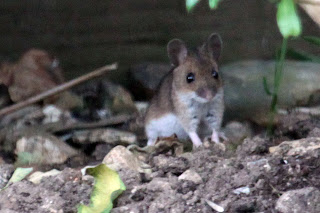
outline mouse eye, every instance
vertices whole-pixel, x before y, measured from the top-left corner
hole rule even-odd
[[[187,76],[186,81],[187,79],[187,83],[190,83],[194,81],[195,79],[195,77],[193,73],[188,73]]]
[[[219,75],[217,71],[213,70],[212,71],[212,77],[216,79],[218,79]]]

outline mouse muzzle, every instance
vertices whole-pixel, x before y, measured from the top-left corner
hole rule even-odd
[[[207,101],[212,101],[212,100],[216,94],[217,92],[215,88],[212,88],[202,87],[200,88],[196,91],[196,94],[201,98],[206,100]]]

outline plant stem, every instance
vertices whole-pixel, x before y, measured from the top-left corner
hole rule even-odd
[[[274,79],[273,91],[272,95],[272,99],[270,107],[270,111],[268,129],[268,133],[270,136],[273,132],[273,126],[275,115],[277,111],[278,97],[279,88],[281,83],[282,77],[283,74],[282,74],[285,58],[287,50],[288,38],[283,38],[282,46],[281,47],[280,58],[277,60],[275,68]]]

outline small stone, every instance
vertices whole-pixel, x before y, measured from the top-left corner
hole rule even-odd
[[[266,181],[263,179],[259,179],[255,185],[256,188],[259,189],[263,189],[265,187]]]
[[[136,156],[125,147],[120,145],[115,147],[107,154],[103,160],[104,165],[105,164],[112,169],[118,171],[122,169],[129,169],[133,171],[149,173],[146,169],[144,169],[147,165],[140,162]]]
[[[0,190],[7,184],[12,175],[14,171],[14,166],[11,164],[1,164],[0,167]]]
[[[18,163],[23,164],[31,164],[29,163],[38,164],[55,164],[53,163],[59,164],[65,162],[69,158],[76,155],[77,151],[56,137],[52,135],[44,133],[39,133],[36,135],[26,136],[17,141],[15,152],[18,156]]]
[[[243,156],[255,154],[262,154],[267,153],[268,149],[268,140],[260,137],[261,136],[257,136],[253,138],[252,139],[248,138],[244,140],[243,144],[237,147],[237,155],[242,157]]]
[[[172,190],[172,186],[170,182],[166,181],[168,180],[164,178],[155,178],[150,182],[148,184],[148,190],[152,191],[153,192],[168,192]]]
[[[311,187],[307,187],[301,189],[288,191],[281,195],[281,196],[276,203],[276,210],[277,210],[283,213],[299,213],[303,212],[316,213],[320,212],[320,192],[317,188]]]
[[[94,177],[90,175],[83,175],[82,177],[82,181],[89,182],[89,183],[93,183],[94,181]]]
[[[233,121],[228,123],[227,124],[223,130],[224,133],[229,142],[236,145],[241,144],[244,139],[248,137],[252,137],[253,133],[251,132],[253,132],[249,124],[250,123],[243,123],[235,121]]]
[[[306,138],[302,139],[293,141],[285,141],[280,144],[281,145],[271,147],[270,146],[269,151],[272,155],[277,156],[283,156],[281,157],[288,156],[301,156],[318,157],[320,154],[320,138]]]
[[[58,122],[61,118],[61,117],[63,114],[62,110],[61,110],[55,106],[53,105],[46,105],[48,106],[44,107],[43,112],[45,116],[45,117],[43,121],[44,124],[49,123]]]
[[[189,162],[186,158],[180,157],[176,157],[161,155],[159,155],[153,158],[153,164],[157,169],[162,171],[166,173],[171,173],[178,176],[179,175],[180,175],[184,172],[190,167]]]
[[[186,180],[191,181],[197,184],[203,183],[201,182],[203,181],[201,177],[198,173],[191,169],[189,169],[187,170],[177,178],[180,180]]]
[[[234,190],[233,189],[233,193],[238,194],[236,195],[244,194],[248,194],[246,195],[250,194],[250,188],[247,186],[243,187],[241,187]]]
[[[28,180],[34,183],[35,184],[39,184],[44,176],[45,177],[53,176],[57,175],[61,173],[61,171],[54,169],[52,170],[51,170],[47,172],[41,172],[39,171],[35,172],[28,177]]]

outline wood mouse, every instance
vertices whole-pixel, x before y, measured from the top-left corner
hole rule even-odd
[[[188,49],[183,41],[179,39],[174,39],[169,42],[167,46],[168,55],[173,68],[162,80],[155,95],[152,99],[145,118],[145,131],[148,138],[148,145],[154,145],[158,137],[167,137],[176,134],[178,138],[184,140],[190,138],[194,146],[198,146],[202,145],[200,137],[202,132],[210,130],[211,134],[211,140],[219,144],[219,132],[221,125],[224,109],[223,86],[221,77],[218,70],[218,61],[222,47],[222,40],[218,34],[212,33],[204,44],[200,46],[194,51]]]

